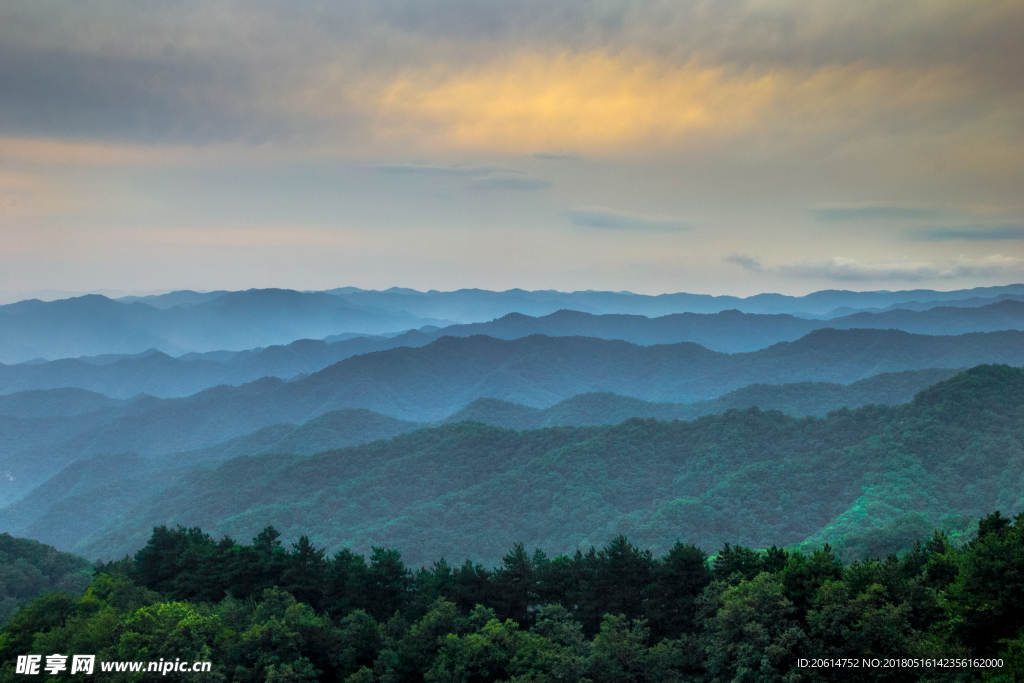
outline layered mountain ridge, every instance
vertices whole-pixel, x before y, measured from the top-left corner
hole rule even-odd
[[[733,310],[712,314],[676,314],[655,318],[621,314],[597,315],[564,310],[539,318],[514,313],[489,322],[410,331],[394,336],[355,337],[329,343],[321,340],[300,340],[284,345],[233,352],[190,353],[176,358],[155,350],[126,356],[106,355],[18,365],[0,365],[0,394],[37,389],[77,387],[124,399],[142,393],[163,397],[183,397],[220,384],[240,385],[264,377],[294,378],[317,372],[337,362],[366,353],[401,348],[420,348],[445,337],[487,336],[508,341],[538,334],[553,337],[586,337],[625,341],[644,346],[694,342],[709,350],[732,354],[759,351],[780,342],[797,340],[818,329],[894,329],[935,336],[953,336],[967,333],[1024,329],[1024,302],[1007,301],[971,309],[945,307],[919,312],[903,311],[857,314],[828,321],[807,320],[789,315],[744,314]]]
[[[40,335],[62,350],[79,341],[97,352],[78,357],[0,366],[0,528],[94,557],[110,558],[137,547],[153,524],[198,524],[217,533],[244,535],[273,522],[289,537],[307,533],[319,546],[400,546],[415,557],[434,558],[458,549],[484,561],[516,541],[575,548],[622,532],[659,551],[673,534],[710,548],[724,540],[752,544],[833,542],[867,528],[887,528],[913,513],[939,525],[947,517],[1022,506],[1013,495],[1016,399],[1024,354],[1024,287],[950,293],[820,293],[795,300],[768,295],[741,300],[745,308],[874,303],[879,311],[836,313],[744,312],[737,306],[708,313],[672,312],[648,318],[660,306],[735,304],[722,298],[646,297],[626,293],[341,291],[180,292],[144,301],[121,302],[95,297],[54,303],[49,323],[20,326],[42,302],[0,308],[0,345]],[[212,345],[230,327],[236,347],[250,339],[281,339],[281,344],[180,353],[187,346]],[[419,327],[375,327],[372,333],[338,330],[345,320]],[[449,324],[512,304],[525,307],[487,320]],[[115,329],[125,348],[103,349],[103,329]],[[158,337],[176,353],[131,346]],[[295,339],[306,330],[331,331],[320,339]],[[749,498],[751,510],[738,510],[729,499]],[[913,295],[918,304],[887,310]],[[52,332],[64,315],[63,337]],[[75,342],[76,325],[88,331]]]
[[[335,341],[355,335],[395,334],[412,329],[430,330],[455,324],[481,323],[515,313],[541,318],[563,310],[600,315],[627,315],[659,318],[679,314],[713,314],[733,309],[748,314],[785,314],[800,318],[835,319],[839,314],[876,311],[906,302],[912,309],[959,308],[1000,303],[1024,296],[1024,284],[949,292],[918,290],[903,292],[864,292],[822,291],[798,298],[768,293],[745,298],[680,293],[650,296],[619,292],[550,292],[463,290],[452,292],[417,292],[413,290],[370,291],[347,288],[318,293],[276,289],[202,293],[182,291],[154,297],[130,297],[117,301],[96,294],[49,302],[30,300],[0,306],[0,362],[7,363],[111,354],[138,354],[152,348],[173,356],[196,352],[233,351],[285,344],[301,339],[327,339]],[[680,337],[664,341],[694,341],[724,351],[753,350],[777,341],[796,339],[813,328],[779,322],[783,329],[760,332],[738,329],[723,335]],[[1012,324],[993,329],[991,321],[981,321],[969,329],[937,323],[936,334],[1015,329]],[[743,342],[728,341],[738,334],[751,336]],[[566,334],[537,329],[546,334]],[[589,334],[582,329],[571,334]]]
[[[981,515],[985,509],[1020,509],[1024,500],[1012,483],[1024,475],[1024,462],[1013,455],[1024,447],[1024,427],[1012,419],[1024,406],[1024,369],[988,365],[962,372],[921,392],[909,404],[841,410],[822,418],[796,418],[754,408],[706,416],[690,422],[632,418],[615,425],[515,431],[468,422],[423,429],[382,441],[311,455],[270,452],[231,459],[211,469],[192,470],[158,492],[155,488],[134,510],[109,518],[105,528],[79,538],[78,553],[114,557],[143,544],[154,524],[198,525],[212,532],[246,539],[271,522],[290,539],[302,534],[330,548],[400,547],[412,564],[465,551],[473,560],[492,561],[519,540],[531,547],[585,548],[617,533],[660,551],[678,539],[715,549],[727,538],[755,547],[841,539],[852,532],[892,525],[913,513],[938,523],[948,515]],[[56,513],[70,514],[74,506],[47,512],[46,526],[62,529],[69,525]],[[70,539],[51,539],[58,548]]]

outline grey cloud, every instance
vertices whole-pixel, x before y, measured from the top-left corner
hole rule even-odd
[[[536,159],[544,161],[581,161],[584,159],[581,156],[573,154],[561,153],[534,153],[532,156]]]
[[[466,176],[488,176],[498,174],[519,174],[522,172],[515,169],[499,166],[469,166],[455,165],[451,166],[408,164],[380,164],[369,167],[374,170],[390,174]]]
[[[755,272],[764,272],[765,270],[759,258],[733,252],[722,260],[726,262],[738,265],[747,270]]]
[[[570,0],[554,3],[543,0],[514,0],[507,2],[481,2],[475,0],[381,0],[367,3],[373,8],[374,19],[406,33],[471,43],[483,40],[522,46],[555,41],[575,49],[605,45],[625,32],[636,7],[653,8],[654,3],[644,0],[631,0],[595,3],[591,0]]]
[[[994,0],[979,11],[975,3],[867,0],[847,7],[826,0],[763,2],[751,0],[625,0],[621,2],[514,0],[499,3],[470,0],[354,0],[350,2],[257,0],[251,2],[183,0],[162,4],[93,0],[76,2],[0,0],[0,134],[195,142],[315,139],[328,127],[334,136],[359,136],[359,115],[346,109],[338,87],[338,110],[323,119],[281,104],[301,80],[331,65],[342,86],[361,75],[394,73],[403,68],[442,62],[457,68],[523,49],[548,53],[639,50],[684,64],[700,54],[702,64],[767,71],[784,66],[801,70],[857,64],[884,67],[902,64],[932,69],[943,65],[967,71],[980,93],[961,109],[990,107],[987,97],[1008,97],[1024,90],[1024,40],[1024,4],[1014,0]]]
[[[896,282],[913,282],[962,278],[982,278],[1024,273],[1024,259],[995,255],[979,259],[960,258],[942,262],[917,262],[906,259],[884,262],[865,262],[843,257],[829,257],[770,267],[764,266],[759,258],[734,252],[722,260],[737,265],[749,271],[783,276],[829,280],[841,282],[889,281]]]
[[[1024,85],[1024,72],[1015,66],[1024,62],[1024,5],[1016,0],[993,0],[981,12],[973,1],[938,3],[928,0],[908,0],[897,4],[883,0],[865,0],[849,6],[832,0],[781,0],[769,3],[752,0],[628,0],[596,3],[591,0],[568,0],[556,3],[529,0],[487,4],[470,0],[383,0],[376,4],[374,18],[408,36],[436,37],[463,43],[464,50],[491,49],[497,45],[561,48],[572,51],[600,50],[615,53],[630,49],[651,52],[683,64],[698,55],[701,62],[769,72],[781,67],[800,71],[856,65],[871,68],[905,67],[927,69],[946,66],[975,73],[974,82],[996,93],[1018,93]]]
[[[242,100],[251,99],[251,74],[244,66],[223,64],[211,68],[206,64],[179,65],[139,59],[120,60],[99,56],[17,51],[3,45],[0,55],[0,134],[16,136],[56,136],[64,138],[102,138],[133,142],[178,142],[201,143],[249,137],[246,133],[260,137],[259,129],[272,129],[279,134],[290,125],[287,118],[263,112],[257,117],[240,114],[241,107],[227,100],[232,96]],[[199,91],[221,89],[222,97],[197,97]]]
[[[943,276],[941,271],[932,264],[922,263],[863,263],[850,259],[832,258],[803,262],[795,264],[779,266],[776,271],[784,275],[807,278],[813,278],[842,281],[894,280],[911,282],[938,278]]]
[[[586,206],[570,210],[568,214],[573,223],[580,226],[603,229],[631,231],[679,231],[689,229],[685,223],[675,218],[667,217],[650,216],[620,212],[600,207]]]
[[[246,29],[253,29],[258,10],[248,17],[229,17],[228,7],[211,5],[207,9],[190,2],[170,3],[165,7],[127,3],[89,1],[71,4],[42,1],[28,5],[0,2],[0,117],[0,135],[37,136],[150,143],[179,142],[199,144],[231,140],[257,144],[272,139],[287,139],[298,130],[293,116],[278,108],[265,106],[266,89],[276,77],[274,65],[243,39]],[[265,54],[275,51],[272,42],[264,40]]]
[[[916,207],[886,206],[825,207],[812,209],[810,212],[817,220],[825,222],[832,222],[862,220],[900,220],[909,219],[916,220],[933,218],[941,215],[942,211],[937,209]]]
[[[787,276],[843,281],[897,281],[914,282],[926,280],[949,279],[968,277],[988,277],[1021,272],[1024,267],[1024,260],[996,255],[981,259],[957,259],[946,262],[915,262],[907,260],[888,262],[865,262],[839,257],[826,258],[779,266],[774,271]]]
[[[910,232],[909,236],[913,239],[920,241],[950,241],[954,240],[973,241],[995,241],[1024,240],[1024,225],[1016,224],[1005,224],[1001,225],[968,225],[925,229]]]
[[[482,178],[472,184],[474,188],[488,190],[523,191],[536,191],[551,188],[551,183],[545,180],[522,177],[522,171],[510,167],[479,165],[475,166],[453,165],[447,166],[423,164],[379,164],[368,168],[391,175],[433,176],[448,177]]]
[[[866,0],[851,8],[831,0],[783,0],[767,3],[750,0],[626,0],[618,2],[517,0],[499,3],[483,3],[473,0],[380,0],[374,3],[374,19],[410,35],[425,35],[466,42],[486,41],[525,45],[555,42],[573,50],[604,49],[611,51],[640,47],[685,61],[696,55],[741,67],[786,66],[811,68],[859,63],[882,67],[897,61],[928,68],[938,64],[975,65],[980,72],[1021,80],[1013,68],[1024,54],[1019,37],[1024,20],[1024,9],[1014,0],[989,2],[982,13],[974,2],[935,3],[928,0],[909,0],[895,5],[884,0]]]
[[[536,191],[550,188],[552,184],[546,180],[523,178],[494,178],[474,183],[473,187],[484,189],[519,191]]]

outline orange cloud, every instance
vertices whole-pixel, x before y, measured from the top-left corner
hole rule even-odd
[[[794,70],[742,71],[723,66],[705,67],[697,58],[681,65],[638,53],[589,53],[569,55],[521,54],[459,70],[443,66],[407,70],[385,82],[366,82],[350,92],[349,100],[368,113],[376,140],[405,142],[426,150],[462,149],[519,153],[542,149],[575,149],[592,153],[658,148],[733,138],[749,132],[848,130],[879,122],[925,120],[970,93],[970,84],[961,71],[950,67],[932,69],[871,67],[861,64]]]
[[[661,139],[675,139],[714,131],[742,129],[750,125],[771,101],[777,87],[774,75],[729,77],[723,69],[705,69],[693,65],[670,67],[651,59],[596,53],[550,57],[527,54],[453,73],[441,68],[407,71],[388,84],[364,86],[351,96],[359,105],[376,113],[376,135],[384,139],[411,138],[429,147],[489,148],[515,152],[535,149],[566,148],[597,150]]]

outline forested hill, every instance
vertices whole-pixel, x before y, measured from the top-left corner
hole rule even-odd
[[[829,412],[845,407],[854,408],[870,404],[898,404],[908,402],[921,390],[957,374],[958,370],[928,369],[893,373],[884,373],[846,385],[823,382],[804,382],[788,384],[755,384],[725,394],[715,399],[688,404],[655,403],[616,394],[593,392],[572,397],[547,408],[535,408],[490,398],[478,399],[443,420],[447,423],[473,421],[520,430],[554,426],[571,426],[616,424],[631,417],[654,418],[661,420],[692,420],[705,415],[719,414],[731,409],[759,408],[779,411],[795,417],[816,416],[823,417]]]
[[[752,409],[680,423],[633,419],[616,426],[548,429],[517,432],[467,422],[419,431],[382,442],[310,456],[268,454],[231,460],[215,470],[189,475],[104,530],[78,552],[91,556],[115,557],[142,544],[153,526],[169,522],[201,526],[218,534],[248,537],[270,522],[292,539],[306,533],[320,545],[366,550],[371,546],[401,547],[413,563],[461,553],[493,562],[507,546],[519,539],[534,547],[581,548],[621,532],[659,551],[678,539],[712,549],[727,540],[757,547],[831,539],[841,549],[867,528],[905,528],[909,515],[918,513],[931,523],[956,526],[956,515],[979,516],[989,509],[1020,510],[1024,501],[1018,483],[1024,475],[1024,428],[1016,418],[1024,407],[1024,371],[1004,366],[983,366],[964,372],[921,393],[909,405],[838,411],[825,418],[798,418]]]
[[[0,533],[0,623],[6,621],[17,609],[45,592],[56,591],[68,593],[80,593],[90,583],[93,567],[88,561],[27,538],[15,538],[7,533]]]
[[[192,450],[187,462],[214,462],[238,455],[256,453],[272,448],[289,452],[292,448],[286,436],[305,422],[314,421],[302,430],[324,450],[391,436],[427,425],[354,408],[331,410],[329,404],[310,407],[301,401],[275,402],[278,380],[265,380],[238,388],[224,387],[209,390],[185,399],[158,399],[146,396],[123,402],[72,389],[28,392],[0,398],[0,472],[0,505],[12,503],[72,463],[101,455],[133,453],[148,458]],[[571,397],[546,409],[491,399],[477,399],[444,420],[468,419],[519,429],[556,425],[613,424],[634,416],[668,419],[689,419],[730,409],[755,406],[779,410],[796,416],[823,415],[830,410],[873,403],[898,403],[908,401],[917,391],[954,374],[955,370],[941,368],[880,374],[848,385],[818,382],[775,385],[750,385],[712,400],[692,404],[658,403],[608,393]],[[20,511],[12,521],[4,511],[0,517],[13,531],[29,523]],[[149,475],[161,480],[150,465],[143,463]],[[47,494],[48,506],[58,500]],[[149,485],[129,490],[150,491]]]
[[[263,453],[296,453],[305,455],[391,437],[431,425],[402,421],[362,409],[331,411],[301,424],[279,423],[205,447],[183,451],[175,445],[215,438],[218,428],[208,429],[198,417],[210,411],[210,405],[194,406],[194,414],[172,411],[117,420],[105,430],[87,430],[83,438],[38,446],[0,462],[15,479],[1,490],[9,501],[27,493],[0,510],[0,528],[69,549],[84,544],[110,520],[124,514],[195,467],[211,467],[232,458]],[[806,383],[783,385],[752,385],[710,401],[693,404],[652,403],[613,394],[590,393],[570,398],[544,410],[493,399],[479,399],[448,418],[444,422],[474,421],[520,430],[551,426],[617,424],[631,417],[687,420],[732,409],[759,406],[798,416],[823,415],[835,409],[878,403],[894,404],[909,401],[918,391],[957,373],[953,370],[935,369],[882,374],[849,385]],[[58,390],[53,401],[33,395],[38,404],[71,410],[77,405]],[[0,417],[0,432],[12,447],[16,435]],[[235,433],[228,418],[219,424],[226,434]],[[36,435],[47,423],[28,420]],[[60,417],[61,424],[75,424],[71,417]],[[240,414],[235,423],[246,422]]]

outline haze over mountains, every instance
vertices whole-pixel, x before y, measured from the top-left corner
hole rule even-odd
[[[153,486],[166,486],[169,478],[196,466],[207,466],[237,457],[273,452],[307,454],[388,438],[432,425],[401,420],[362,409],[348,409],[324,413],[301,424],[277,423],[254,427],[273,418],[273,412],[251,421],[248,404],[221,405],[215,396],[202,395],[190,402],[149,400],[119,403],[115,410],[106,405],[84,414],[81,409],[106,397],[73,390],[54,390],[7,397],[7,403],[0,402],[0,430],[6,445],[6,458],[0,464],[10,478],[0,489],[8,503],[38,484],[42,485],[0,514],[0,523],[19,532],[29,524],[49,526],[52,530],[24,532],[61,544],[56,534],[70,522],[32,521],[68,508],[69,500],[111,496],[110,487],[117,488],[120,509],[143,500]],[[879,375],[847,385],[820,383],[749,386],[712,400],[692,404],[654,403],[606,392],[577,395],[547,408],[535,408],[491,398],[480,398],[442,420],[446,423],[473,421],[518,430],[546,427],[615,424],[632,417],[691,420],[701,416],[757,406],[797,416],[823,415],[832,410],[875,403],[897,404],[907,402],[919,391],[958,372],[933,369]],[[48,404],[53,419],[18,419],[1,413],[14,410],[22,397],[26,405]],[[75,519],[85,520],[89,506],[76,506]],[[16,432],[19,424],[36,439],[31,441]],[[243,429],[255,430],[234,437]]]
[[[48,461],[68,462],[85,454],[128,450],[149,453],[199,448],[279,422],[302,422],[334,409],[365,408],[398,419],[420,422],[443,419],[479,398],[496,398],[541,409],[584,392],[609,392],[645,400],[684,403],[714,398],[733,389],[757,383],[825,382],[848,383],[884,372],[932,368],[961,368],[985,362],[1024,362],[1024,332],[981,333],[956,337],[938,337],[877,330],[819,330],[801,340],[746,354],[721,354],[690,343],[643,347],[626,342],[588,338],[535,336],[509,341],[480,336],[465,338],[446,337],[418,349],[401,348],[352,357],[293,383],[269,377],[237,387],[221,386],[184,398],[162,400],[145,396],[113,402],[107,397],[64,389],[49,393],[32,392],[6,398],[1,402],[15,412],[3,418],[5,454],[0,465],[17,474],[18,488]],[[33,444],[46,451],[28,458],[19,454]],[[0,490],[12,484],[0,481]]]
[[[371,291],[348,287],[328,291],[357,305],[371,306],[394,311],[407,311],[418,316],[453,319],[462,322],[483,321],[513,312],[538,316],[565,309],[601,314],[630,314],[654,317],[683,312],[712,313],[733,309],[751,313],[779,313],[826,315],[840,307],[853,309],[882,308],[903,302],[934,302],[981,298],[992,298],[1004,295],[1024,295],[1024,284],[986,287],[946,292],[923,290],[864,292],[826,290],[802,296],[763,294],[741,297],[683,293],[643,295],[626,292],[579,291],[575,292],[509,290],[504,292],[469,289],[446,292],[431,291],[426,292],[397,288],[381,291]]]
[[[924,368],[959,368],[987,362],[1024,364],[1024,332],[1009,331],[950,336],[914,335],[893,330],[841,330],[821,329],[792,342],[785,342],[754,352],[735,354],[718,353],[689,342],[647,346],[590,337],[548,337],[537,335],[507,341],[484,336],[442,338],[419,348],[401,347],[347,358],[307,377],[287,382],[270,377],[236,389],[221,386],[217,395],[246,395],[255,391],[263,395],[302,397],[286,403],[307,406],[297,413],[288,412],[288,419],[312,417],[310,411],[360,407],[415,421],[439,419],[479,397],[486,396],[542,407],[586,391],[608,391],[654,401],[690,402],[709,399],[748,384],[811,381],[852,382],[874,374]],[[0,381],[6,392],[75,386],[118,398],[129,398],[141,392],[185,395],[229,378],[224,365],[209,361],[184,361],[156,354],[99,366],[75,360],[0,368]]]
[[[355,330],[366,333],[397,331],[434,324],[447,324],[452,321],[422,318],[411,314],[354,307],[340,297],[322,293],[306,293],[289,290],[270,289],[224,293],[214,298],[192,304],[180,304],[164,309],[141,303],[125,303],[94,295],[51,302],[32,300],[0,306],[0,362],[21,362],[38,358],[50,359],[99,354],[131,354],[154,348],[173,355],[196,351],[223,349],[237,350],[290,342],[302,338],[320,338],[334,333]]]
[[[389,337],[356,337],[339,341],[301,340],[284,345],[237,352],[225,351],[186,354],[177,359],[154,350],[132,355],[107,355],[14,365],[0,365],[0,394],[39,389],[78,387],[125,399],[140,393],[163,397],[183,397],[220,384],[240,385],[266,376],[287,379],[317,372],[334,363],[356,355],[402,347],[419,348],[441,338],[480,335],[509,340],[539,334],[550,336],[583,336],[648,345],[694,342],[708,349],[730,353],[751,352],[785,341],[794,341],[817,329],[897,329],[931,335],[957,335],[969,332],[1024,329],[1024,302],[1008,300],[975,308],[941,307],[918,312],[900,310],[878,313],[860,313],[825,321],[799,318],[786,314],[744,314],[733,310],[712,314],[674,314],[657,318],[619,314],[597,315],[563,310],[538,318],[513,313],[489,322],[416,330]]]
[[[465,422],[408,433],[388,441],[308,455],[297,444],[320,428],[312,424],[277,436],[294,442],[287,452],[271,448],[188,471],[181,459],[147,460],[132,455],[104,456],[74,464],[23,501],[0,512],[4,524],[89,556],[118,557],[142,544],[155,524],[183,524],[246,539],[271,522],[290,539],[304,533],[329,548],[400,547],[413,564],[460,551],[474,559],[493,562],[517,539],[532,547],[583,548],[621,532],[658,551],[679,539],[715,549],[727,537],[755,547],[814,539],[842,544],[846,535],[900,523],[907,514],[921,514],[930,519],[1021,507],[1020,491],[1009,484],[1024,474],[1005,441],[1022,446],[1024,431],[1011,419],[1024,405],[1024,371],[1003,366],[980,366],[919,393],[912,403],[836,412],[825,418],[798,418],[752,409],[704,417],[692,422],[631,419],[610,427],[564,427],[519,432]]]
[[[0,307],[0,347],[25,351],[39,338],[59,353],[79,345],[97,352],[83,357],[0,365],[0,528],[92,556],[127,552],[157,523],[198,523],[213,530],[239,534],[271,519],[290,534],[307,525],[320,545],[394,543],[425,557],[444,555],[437,548],[473,544],[475,556],[489,558],[480,534],[494,536],[496,549],[515,536],[574,546],[622,528],[655,545],[685,526],[696,543],[728,538],[755,543],[791,543],[853,534],[851,494],[887,473],[888,462],[871,460],[863,444],[894,429],[896,418],[908,403],[919,393],[954,378],[957,387],[1022,381],[1008,369],[962,371],[967,368],[1024,364],[1024,286],[953,292],[823,292],[800,298],[763,295],[747,299],[596,292],[435,292],[338,290],[316,293],[264,290],[199,293],[186,291],[124,302],[97,297]],[[575,474],[560,475],[584,502],[543,507],[542,520],[508,516],[505,527],[453,528],[431,540],[429,519],[446,520],[459,505],[489,518],[507,490],[554,492],[538,476],[578,465],[603,481],[627,465],[613,452],[636,450],[636,470],[615,484],[643,488],[678,466],[680,479],[661,492],[674,499],[625,502],[612,484],[588,486]],[[803,498],[808,518],[744,535],[736,531],[744,516],[713,502],[728,494],[727,480],[744,481],[770,465],[756,453],[791,460],[786,477],[853,477],[827,489],[831,500]],[[672,449],[689,439],[723,458],[706,481]],[[886,496],[875,526],[893,523],[910,510],[924,510],[937,525],[940,503],[913,506]],[[843,303],[875,304],[876,311],[814,317],[808,312]],[[291,483],[274,493],[265,489],[277,476],[313,482],[305,499]],[[738,311],[739,306],[764,309],[804,306],[803,314]],[[726,306],[726,311],[664,313],[665,308]],[[939,305],[886,309],[908,297]],[[676,515],[680,504],[707,524],[695,526]],[[427,483],[421,492],[403,478],[403,468]],[[251,339],[283,342],[237,350]],[[352,491],[364,481],[377,502]],[[445,473],[446,482],[423,475],[422,467]],[[962,500],[950,514],[974,514]],[[763,441],[781,433],[779,448]],[[855,450],[867,464],[849,464]]]
[[[191,352],[236,351],[289,343],[299,339],[339,340],[354,335],[394,334],[408,330],[488,321],[513,313],[541,318],[563,310],[601,315],[616,314],[659,318],[680,313],[718,313],[729,310],[761,314],[780,314],[824,318],[910,302],[914,308],[934,308],[945,302],[961,301],[975,307],[1024,296],[1024,284],[948,292],[921,290],[902,292],[818,292],[802,297],[767,294],[744,298],[683,294],[650,296],[610,292],[548,292],[461,290],[454,292],[419,292],[393,289],[381,292],[345,288],[326,292],[301,292],[277,289],[200,293],[184,291],[153,297],[130,297],[116,301],[97,295],[47,302],[33,300],[0,306],[0,362],[5,363],[111,354],[138,354],[153,348],[176,357]],[[689,319],[661,323],[662,335],[674,328],[676,336],[661,342],[694,341],[722,351],[754,350],[775,342],[794,339],[815,328],[786,318],[770,321],[722,323],[702,335],[691,330],[706,324]],[[935,321],[906,323],[933,328],[941,334],[1014,328],[1015,322],[999,321],[1000,313],[990,313],[949,326],[939,316]],[[899,314],[888,319],[866,319],[836,323],[841,326],[904,326]],[[570,321],[556,320],[547,324],[564,326]]]
[[[333,411],[344,411],[332,441],[310,441],[330,448],[390,436],[431,421],[473,419],[521,429],[552,424],[609,423],[636,416],[689,419],[714,412],[757,405],[798,414],[821,414],[829,409],[875,402],[903,402],[922,388],[950,375],[954,369],[989,362],[1024,364],[1024,332],[977,333],[951,337],[916,335],[890,330],[827,330],[817,330],[804,338],[746,354],[720,354],[691,343],[647,346],[597,338],[533,336],[510,341],[483,336],[442,338],[425,347],[395,349],[352,357],[293,383],[270,377],[238,387],[220,386],[186,398],[164,400],[144,396],[111,404],[109,398],[67,389],[8,397],[5,402],[18,414],[0,418],[5,447],[0,463],[0,502],[12,503],[72,463],[91,457],[129,452],[153,459],[180,451],[207,451],[160,462],[154,471],[175,470],[262,450],[252,444],[303,452],[282,439],[289,427],[250,436],[248,446],[211,446],[285,422],[298,424]],[[503,417],[492,402],[517,403]],[[605,392],[605,404],[596,406],[588,392]],[[52,417],[42,417],[46,405]]]

